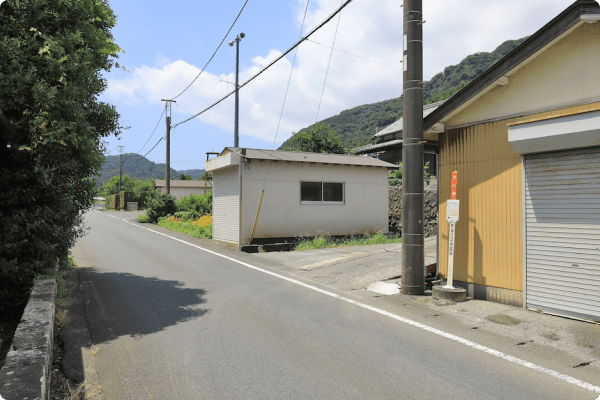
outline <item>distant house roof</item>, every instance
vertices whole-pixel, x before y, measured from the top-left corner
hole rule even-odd
[[[320,153],[300,152],[277,150],[269,150],[242,148],[228,148],[224,149],[218,158],[229,153],[233,153],[247,160],[268,160],[290,162],[348,165],[358,166],[379,167],[391,169],[397,169],[399,166],[370,157],[353,155]],[[210,164],[214,159],[207,162]],[[209,166],[208,170],[212,169]]]
[[[170,187],[175,188],[175,187],[180,188],[205,188],[205,181],[189,180],[170,180]],[[166,180],[159,180],[155,180],[155,185],[158,187],[166,187]],[[206,181],[206,188],[212,188],[212,181]]]
[[[386,127],[372,136],[371,135],[371,140],[389,134],[397,133],[398,132],[402,132],[403,128],[403,118],[401,118]],[[423,115],[424,119],[427,116],[444,103],[447,100],[444,100],[426,105],[423,108]]]
[[[394,139],[396,140],[387,141],[382,143],[376,144],[365,145],[355,149],[354,150],[356,153],[363,154],[369,153],[377,151],[381,151],[390,147],[396,146],[402,144],[402,139]]]

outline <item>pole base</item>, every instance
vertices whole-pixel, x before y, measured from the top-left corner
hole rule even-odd
[[[440,300],[448,300],[456,302],[461,302],[466,301],[466,297],[467,293],[466,289],[459,287],[449,287],[438,285],[432,287],[432,298]]]
[[[424,285],[422,286],[416,286],[402,285],[401,283],[400,292],[401,294],[408,295],[423,295],[425,291]]]

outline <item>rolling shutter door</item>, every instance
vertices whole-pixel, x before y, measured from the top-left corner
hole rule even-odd
[[[526,302],[528,307],[558,314],[600,321],[600,147],[551,153],[527,155],[525,161],[526,269]]]
[[[214,171],[213,188],[213,238],[219,240],[239,244],[239,179],[238,166],[235,167]]]

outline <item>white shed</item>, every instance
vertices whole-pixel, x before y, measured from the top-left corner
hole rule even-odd
[[[377,159],[361,156],[234,148],[225,148],[219,156],[207,162],[205,170],[213,172],[213,239],[232,243],[240,246],[249,244],[251,239],[313,236],[321,234],[338,235],[361,234],[371,232],[388,232],[388,169],[398,169],[397,166]],[[258,220],[256,218],[263,189],[263,198]]]
[[[183,180],[170,180],[170,194],[179,199],[182,197],[188,196],[192,194],[204,194],[207,192],[212,190],[212,181]],[[155,184],[156,188],[158,189],[160,193],[166,193],[166,180],[160,180],[156,179]]]

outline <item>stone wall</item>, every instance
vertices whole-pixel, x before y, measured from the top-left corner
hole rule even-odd
[[[424,229],[425,237],[435,236],[437,233],[437,188],[433,186],[424,189]],[[388,188],[389,208],[389,226],[390,232],[402,234],[402,185],[397,186],[392,186]]]

